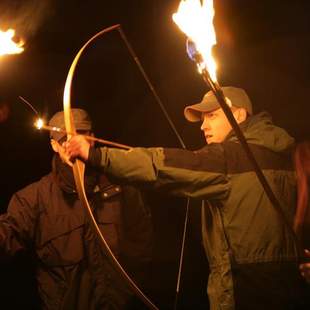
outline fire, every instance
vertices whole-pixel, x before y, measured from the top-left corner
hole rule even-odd
[[[212,54],[212,48],[216,43],[216,36],[213,21],[214,15],[215,13],[213,5],[213,0],[201,0],[190,0],[181,0],[179,7],[177,12],[173,14],[173,20],[186,35],[189,39],[195,43],[197,50],[202,57],[202,61],[199,65],[199,69],[207,69],[213,81],[216,81],[216,64]]]
[[[17,43],[13,41],[13,38],[15,34],[15,32],[13,29],[9,29],[6,31],[1,31],[0,29],[0,56],[2,56],[8,54],[18,54],[23,52],[24,48],[22,47],[24,43],[24,42],[21,41]]]
[[[41,129],[44,125],[44,121],[40,118],[35,122],[35,127],[37,127],[37,129]]]

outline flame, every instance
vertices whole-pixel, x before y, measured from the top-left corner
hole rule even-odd
[[[22,46],[23,46],[24,42],[21,41],[17,43],[14,42],[13,39],[15,32],[13,29],[9,29],[6,31],[1,31],[0,29],[0,56],[2,56],[8,54],[17,54],[22,53],[24,49]]]
[[[35,122],[34,126],[35,125],[36,128],[37,126],[37,129],[41,129],[44,125],[44,121],[40,118]]]
[[[191,40],[194,42],[198,51],[201,55],[203,60],[199,65],[199,69],[207,69],[213,81],[216,81],[216,64],[212,54],[212,48],[216,43],[216,36],[213,22],[213,18],[215,13],[213,5],[213,0],[203,0],[201,4],[201,0],[181,0],[179,7],[177,12],[173,14],[173,20],[186,35]]]

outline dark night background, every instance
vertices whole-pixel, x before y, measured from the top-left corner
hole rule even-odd
[[[92,35],[108,26],[120,23],[179,132],[188,148],[195,149],[205,144],[197,126],[186,122],[183,116],[183,107],[198,102],[208,89],[197,72],[195,65],[187,57],[185,50],[185,37],[172,20],[172,13],[177,10],[178,0],[85,1],[79,0],[22,0],[0,0],[0,29],[16,28],[17,34],[25,40],[25,50],[22,54],[0,58],[0,117],[1,165],[0,210],[4,213],[11,196],[15,191],[38,179],[50,170],[51,151],[47,132],[38,132],[32,125],[36,116],[17,97],[22,96],[31,102],[42,115],[48,119],[57,111],[62,109],[62,98],[64,85],[68,70],[77,52]],[[309,139],[308,115],[309,111],[310,25],[310,1],[306,0],[247,0],[214,0],[216,13],[215,21],[218,43],[214,50],[218,65],[218,79],[221,85],[232,85],[245,88],[252,99],[255,111],[268,110],[272,115],[275,123],[285,128],[299,141]],[[96,136],[135,146],[159,146],[180,147],[178,142],[116,30],[95,41],[82,57],[75,75],[73,94],[73,106],[87,109],[93,119]],[[173,309],[173,304],[185,209],[185,201],[149,193],[149,198],[153,215],[155,231],[154,264],[147,289],[152,300],[163,309]],[[199,309],[204,302],[207,268],[199,240],[199,203],[195,202],[190,209],[190,224],[187,239],[184,269],[180,292],[179,309]],[[10,262],[3,262],[0,267],[0,308],[13,309],[18,308],[33,309],[34,292],[29,258],[21,256]]]

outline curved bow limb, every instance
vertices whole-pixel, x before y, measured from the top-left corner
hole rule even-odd
[[[103,236],[97,224],[90,207],[86,194],[84,184],[84,178],[85,164],[81,160],[77,159],[73,165],[73,170],[77,191],[80,199],[88,213],[91,221],[92,227],[100,238],[103,248],[112,264],[131,289],[149,309],[157,310],[158,309],[144,294],[129,276],[115,257]],[[64,115],[66,132],[76,134],[76,130],[71,113],[71,88],[74,72],[79,59],[88,45],[98,37],[104,34],[120,27],[118,23],[99,32],[86,42],[75,57],[74,61],[72,63],[68,73],[65,85],[63,100]],[[68,134],[68,138],[70,138],[71,134]]]

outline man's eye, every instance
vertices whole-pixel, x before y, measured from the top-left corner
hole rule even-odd
[[[211,119],[212,119],[216,116],[215,113],[208,113],[208,118]]]

